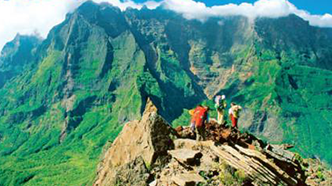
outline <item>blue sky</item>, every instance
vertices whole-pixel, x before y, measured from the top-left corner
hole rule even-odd
[[[328,13],[332,14],[332,0],[288,0],[293,4],[297,7],[297,8],[306,10],[313,14],[323,14]],[[239,4],[244,2],[253,3],[256,1],[254,0],[199,0],[197,1],[204,2],[207,6],[220,5],[228,4],[230,3]],[[135,0],[135,2],[144,2],[147,0]]]

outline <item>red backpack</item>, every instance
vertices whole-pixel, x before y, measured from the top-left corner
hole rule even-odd
[[[207,116],[207,109],[203,107],[198,107],[195,109],[195,113],[193,114],[195,114],[194,119],[195,117],[195,123],[196,127],[202,127]]]

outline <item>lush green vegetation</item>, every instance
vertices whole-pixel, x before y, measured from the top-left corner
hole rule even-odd
[[[128,10],[124,12],[108,5],[97,5],[87,1],[75,12],[67,16],[66,20],[51,31],[47,39],[40,44],[34,39],[30,42],[18,38],[6,47],[7,54],[0,61],[6,61],[7,66],[0,66],[0,95],[2,99],[0,106],[0,186],[33,185],[91,185],[103,152],[116,137],[127,121],[139,118],[148,96],[156,104],[161,115],[175,126],[188,124],[190,117],[188,111],[201,102],[213,108],[213,96],[217,94],[226,94],[228,102],[235,101],[245,107],[240,126],[266,139],[277,143],[284,142],[295,144],[295,150],[306,156],[318,156],[331,163],[332,155],[329,146],[332,142],[330,133],[332,126],[331,102],[332,96],[331,81],[332,75],[330,63],[332,56],[330,43],[331,39],[328,30],[310,27],[304,21],[293,16],[279,19],[260,19],[255,22],[254,29],[247,19],[239,17],[212,19],[203,23],[195,20],[187,20],[172,12],[161,10]],[[303,36],[287,27],[280,32],[280,25],[286,25],[295,21],[302,25],[305,30],[309,27],[310,32]],[[16,69],[15,73],[8,75],[8,69]],[[216,113],[212,110],[211,117],[216,117]],[[25,42],[38,44],[23,45]],[[22,60],[26,54],[28,61]]]

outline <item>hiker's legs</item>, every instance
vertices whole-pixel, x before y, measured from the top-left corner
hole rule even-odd
[[[233,127],[233,121],[232,117],[233,119],[232,114],[230,114],[229,117],[229,118],[231,121]]]
[[[198,141],[200,141],[201,135],[200,137],[199,128],[197,127],[195,127],[196,139]]]
[[[195,131],[195,123],[191,123],[191,126],[190,127],[192,132],[194,133]]]
[[[203,142],[206,138],[206,136],[205,127],[201,127],[201,132],[200,130],[201,134],[202,140]]]
[[[196,127],[196,140],[199,141],[203,141],[205,138],[205,133],[204,129],[205,131],[204,127]]]
[[[218,124],[223,124],[224,122],[224,110],[219,111],[221,110],[217,110],[218,116]]]
[[[232,122],[232,126],[237,128],[238,119],[236,118],[232,115],[231,118]]]

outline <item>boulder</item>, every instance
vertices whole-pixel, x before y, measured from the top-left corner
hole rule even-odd
[[[199,149],[199,144],[203,142],[199,141],[198,141],[190,139],[177,139],[175,140],[174,141],[175,149],[190,149],[195,150]]]
[[[188,127],[184,127],[180,126],[175,129],[175,130],[177,134],[177,137],[180,138],[195,139],[196,137],[194,132],[192,132],[191,128],[187,126]]]
[[[167,152],[172,156],[172,157],[178,161],[183,164],[191,165],[195,165],[199,163],[199,159],[202,157],[202,153],[200,151],[196,151],[187,149],[180,149],[176,150],[172,150]]]
[[[204,183],[205,181],[200,175],[193,173],[192,174],[188,173],[186,174],[182,174],[174,176],[171,178],[174,183],[179,186],[195,186],[199,184],[200,183]]]

